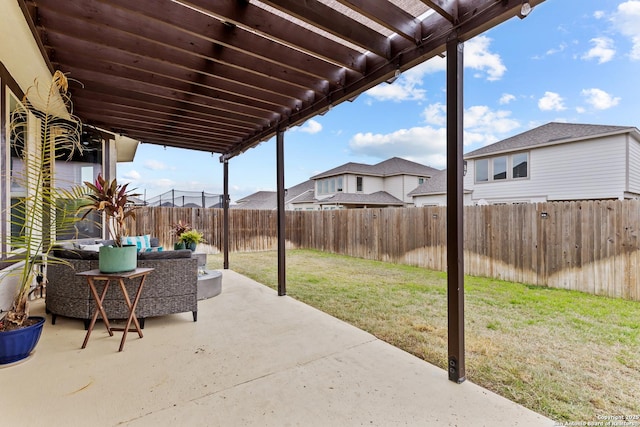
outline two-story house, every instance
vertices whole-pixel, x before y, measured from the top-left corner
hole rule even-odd
[[[409,192],[441,172],[437,169],[400,158],[395,157],[373,165],[350,162],[314,176],[309,180],[287,189],[285,197],[285,210],[310,210],[378,207],[398,207],[413,206],[413,200]],[[245,209],[276,209],[276,192],[260,191],[238,200],[234,208]]]
[[[464,156],[467,173],[464,178],[464,204],[530,203],[552,201],[623,199],[640,198],[640,133],[636,127],[562,123],[552,122],[468,153]],[[436,178],[411,192],[415,205],[446,205],[446,180]]]
[[[322,209],[362,208],[371,207],[404,207],[414,205],[409,192],[440,171],[437,169],[396,157],[381,162],[374,165],[351,162],[311,177],[315,184],[315,194],[316,204]]]
[[[476,203],[499,203],[638,198],[640,194],[640,133],[636,127],[559,123],[552,122],[466,154],[468,172],[465,178],[465,185],[473,189],[472,200]]]

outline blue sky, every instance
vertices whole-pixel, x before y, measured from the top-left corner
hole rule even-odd
[[[546,0],[522,20],[515,18],[465,43],[464,107],[465,153],[552,121],[631,126],[640,127],[640,0]],[[383,84],[361,95],[353,102],[346,102],[285,133],[285,187],[296,185],[316,174],[349,162],[373,164],[395,156],[438,168],[445,168],[445,84],[445,59],[436,58],[402,74],[393,84]],[[223,170],[218,156],[207,153],[141,144],[133,162],[118,164],[118,179],[132,181],[132,185],[149,198],[171,189],[222,193]],[[232,202],[260,190],[276,190],[276,146],[273,138],[229,161],[229,190]]]

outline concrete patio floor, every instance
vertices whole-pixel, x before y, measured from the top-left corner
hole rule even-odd
[[[80,349],[85,333],[82,321],[60,318],[54,326],[48,318],[36,351],[27,361],[0,369],[2,396],[0,400],[0,421],[2,425],[43,426],[339,426],[526,426],[537,427],[555,425],[553,421],[467,381],[459,385],[448,381],[446,372],[384,342],[367,333],[289,297],[278,297],[274,291],[233,271],[224,270],[221,295],[199,302],[198,321],[193,323],[191,313],[147,319],[142,340],[134,333],[129,333],[123,352],[118,352],[121,331],[110,338],[101,322],[96,325],[86,349]],[[32,302],[32,315],[44,315],[43,299]]]

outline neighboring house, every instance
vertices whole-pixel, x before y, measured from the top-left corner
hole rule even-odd
[[[414,206],[418,207],[427,206],[446,206],[447,202],[447,179],[446,170],[442,170],[435,174],[429,179],[425,181],[420,185],[409,193],[408,195],[412,197]],[[463,205],[472,205],[472,190],[468,189],[465,186],[463,194]]]
[[[374,165],[370,165],[351,162],[311,177],[315,184],[315,193],[316,205],[323,209],[363,208],[370,207],[398,207],[413,206],[413,201],[410,192],[440,171],[434,168],[399,158],[395,157]]]
[[[313,189],[314,185],[313,181],[309,180],[285,190],[285,210],[309,210],[314,209]],[[236,209],[248,209],[277,210],[277,193],[274,191],[260,191],[238,200],[231,208]]]
[[[463,186],[472,190],[472,204],[527,203],[555,201],[640,198],[640,133],[636,127],[558,123],[553,122],[468,153],[464,156],[467,168]]]
[[[286,190],[285,203],[285,210],[310,210],[379,207],[399,207],[414,206],[409,192],[439,173],[440,170],[395,157],[373,165],[350,162],[314,176],[311,179]],[[275,192],[260,191],[239,200],[233,209],[262,209],[275,210],[277,201]]]

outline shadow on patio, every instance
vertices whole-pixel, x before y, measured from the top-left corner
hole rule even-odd
[[[256,425],[267,426],[300,425],[304,426],[399,425],[441,426],[554,426],[552,421],[469,382],[458,385],[449,381],[446,372],[377,339],[373,336],[289,297],[278,297],[274,291],[232,271],[224,270],[222,295],[199,302],[198,322],[194,323],[190,313],[147,319],[143,339],[130,332],[123,352],[119,353],[120,331],[109,337],[101,322],[96,325],[86,349],[80,349],[85,334],[82,321],[60,318],[54,326],[48,319],[36,352],[26,362],[0,369],[0,377],[4,389],[0,419],[4,425],[46,425],[219,426]],[[44,315],[44,300],[32,302],[32,315]]]

